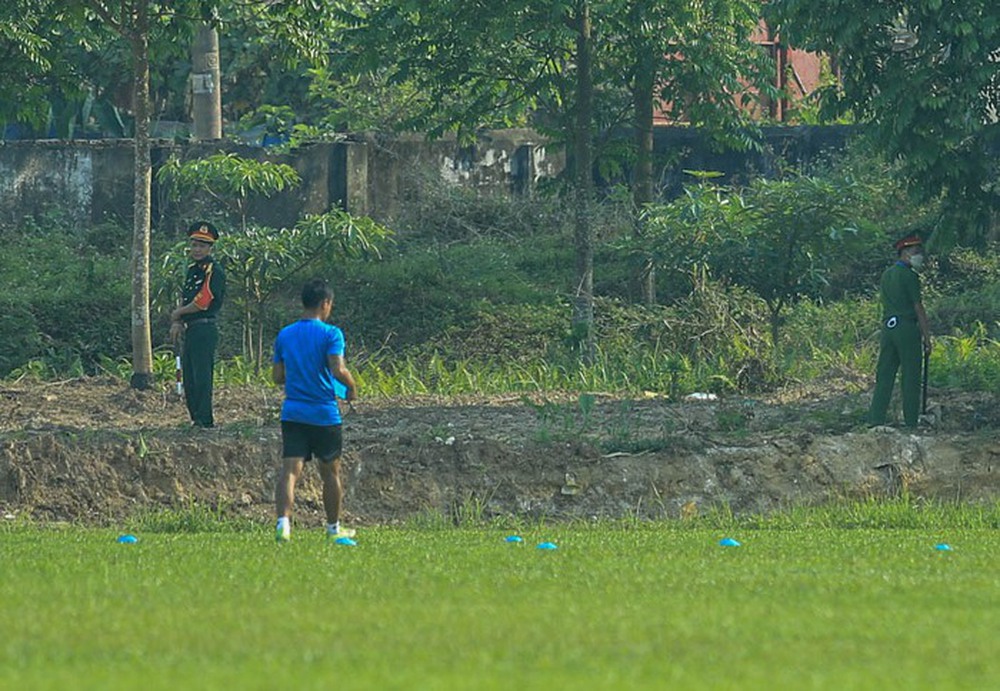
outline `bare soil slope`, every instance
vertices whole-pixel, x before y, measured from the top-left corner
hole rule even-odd
[[[519,515],[554,518],[689,516],[724,503],[737,512],[761,511],[841,497],[891,495],[905,489],[915,496],[962,501],[994,500],[1000,496],[1000,406],[994,396],[933,393],[935,423],[914,433],[891,429],[867,430],[861,423],[867,400],[864,394],[791,391],[769,398],[673,402],[653,395],[638,400],[580,396],[381,400],[361,401],[345,412],[347,519],[360,524],[401,521],[426,512],[454,515]],[[191,430],[182,401],[169,390],[136,391],[114,378],[89,378],[53,383],[18,382],[0,385],[0,508],[7,517],[23,514],[42,519],[110,523],[136,511],[181,506],[190,500],[263,519],[271,514],[274,482],[279,463],[278,390],[271,388],[223,388],[216,393],[217,430]],[[298,517],[319,522],[319,486],[312,470],[299,492]]]

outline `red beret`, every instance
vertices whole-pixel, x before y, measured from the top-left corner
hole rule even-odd
[[[900,251],[906,248],[923,244],[921,238],[917,235],[910,235],[901,239],[895,243],[895,250]]]

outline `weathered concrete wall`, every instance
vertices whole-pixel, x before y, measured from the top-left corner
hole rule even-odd
[[[340,142],[311,144],[287,153],[229,143],[182,144],[165,140],[155,141],[150,149],[154,169],[153,196],[153,223],[159,227],[175,228],[184,225],[191,205],[189,200],[171,201],[156,181],[155,172],[173,155],[188,161],[220,151],[232,152],[244,157],[290,164],[302,175],[302,185],[256,204],[252,211],[258,222],[278,227],[290,225],[303,214],[320,213],[336,207],[388,221],[428,181],[474,187],[484,193],[527,194],[541,178],[557,176],[565,164],[562,155],[549,153],[538,135],[524,129],[485,134],[474,146],[462,147],[453,138],[430,142],[417,137],[386,138],[370,135],[353,137]],[[131,140],[69,141],[34,141],[0,142],[0,222],[16,223],[25,217],[40,217],[53,210],[67,215],[75,222],[86,224],[112,219],[127,223],[132,215],[133,150]]]
[[[102,220],[107,215],[120,213],[122,197],[128,198],[127,210],[131,213],[132,177],[132,141],[110,140],[101,142],[47,140],[31,142],[0,143],[0,221],[17,224],[27,217],[40,217],[49,212],[60,212],[79,224]]]
[[[716,181],[722,184],[745,184],[754,176],[774,176],[789,165],[798,166],[808,170],[824,156],[845,149],[850,138],[859,130],[852,126],[799,126],[793,127],[776,126],[763,128],[763,147],[746,150],[719,150],[705,133],[696,128],[678,127],[657,128],[654,133],[654,149],[656,156],[672,162],[659,168],[657,181],[660,198],[671,199],[683,193],[683,185],[693,183],[695,179],[684,171],[716,171],[724,175]]]
[[[542,180],[560,176],[567,163],[561,147],[551,147],[536,131],[515,129],[483,133],[473,145],[464,146],[451,137],[432,141],[416,136],[353,135],[338,142],[311,144],[287,154],[228,142],[202,144],[155,140],[151,150],[154,169],[153,224],[162,230],[177,232],[190,220],[191,200],[171,201],[156,182],[155,171],[174,155],[189,160],[226,150],[244,157],[288,163],[301,174],[303,185],[258,203],[252,211],[257,222],[276,227],[293,225],[303,214],[321,213],[338,206],[358,215],[366,215],[391,224],[406,204],[418,199],[421,191],[440,184],[464,186],[486,195],[529,196]],[[0,142],[0,222],[11,224],[55,210],[84,225],[111,219],[128,225],[132,216],[132,140],[68,141],[36,141]],[[658,192],[663,199],[679,195],[682,185],[692,179],[683,170],[712,170],[726,173],[726,181],[744,181],[753,173],[768,175],[778,169],[778,158],[807,163],[821,151],[842,148],[851,132],[848,128],[770,128],[764,150],[747,152],[717,151],[697,129],[676,127],[656,129],[655,146],[658,159],[672,161],[658,171]]]
[[[368,156],[368,199],[373,215],[386,221],[397,216],[402,206],[413,199],[427,183],[436,181],[475,189],[486,194],[528,195],[542,179],[557,177],[565,167],[565,157],[560,149],[550,149],[539,134],[530,130],[515,129],[484,133],[473,146],[461,146],[452,138],[430,141],[414,136],[387,138],[372,136],[366,137]]]

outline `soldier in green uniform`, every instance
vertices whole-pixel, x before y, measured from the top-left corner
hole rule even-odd
[[[897,370],[901,370],[902,405],[904,423],[908,427],[916,427],[920,411],[922,354],[931,352],[932,344],[927,317],[921,301],[920,280],[916,272],[923,264],[924,257],[921,237],[912,234],[894,244],[898,254],[897,261],[883,272],[880,283],[880,294],[883,307],[880,351],[876,369],[876,383],[869,414],[869,423],[874,426],[884,425],[896,377]]]
[[[189,253],[192,263],[188,268],[183,286],[180,306],[171,313],[171,338],[175,343],[183,339],[181,358],[185,400],[193,425],[202,428],[214,427],[212,396],[213,392],[214,360],[218,337],[217,318],[225,297],[226,280],[223,268],[210,254],[219,235],[215,226],[207,222],[199,221],[188,227]]]

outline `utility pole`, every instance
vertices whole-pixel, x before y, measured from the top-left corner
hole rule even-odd
[[[192,46],[192,71],[191,80],[193,120],[193,134],[196,140],[207,140],[222,139],[221,92],[221,78],[218,34],[215,28],[208,24],[203,24],[199,27]]]

